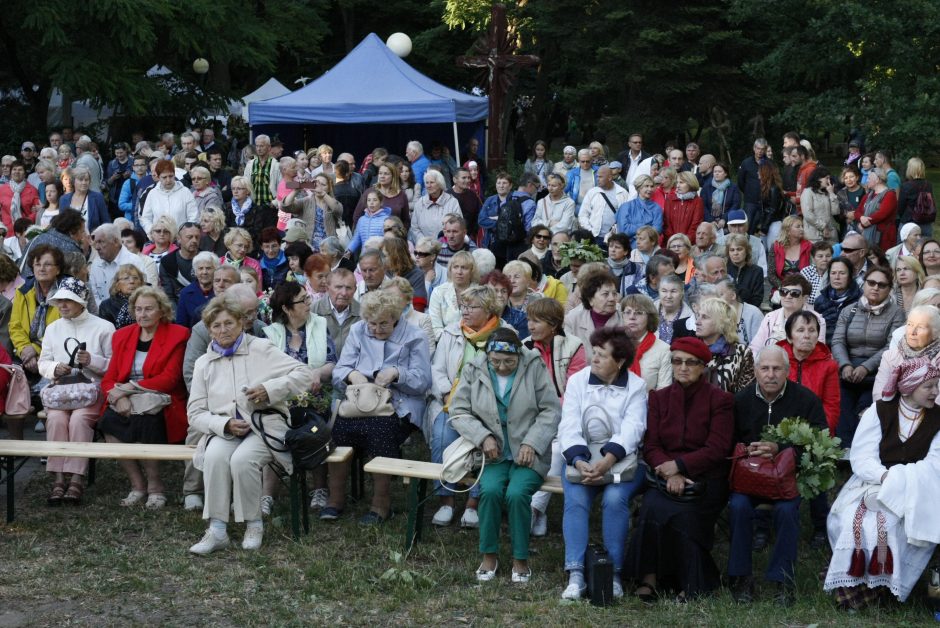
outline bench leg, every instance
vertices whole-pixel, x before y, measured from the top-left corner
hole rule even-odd
[[[354,453],[351,465],[351,494],[353,499],[357,501],[361,500],[365,492],[364,488],[365,482],[365,474],[363,470],[364,462],[362,454],[357,448]]]
[[[300,534],[300,506],[298,494],[300,490],[300,481],[298,477],[298,473],[296,471],[290,475],[290,513],[292,534],[295,540],[299,538]]]
[[[308,499],[307,480],[307,476],[306,471],[300,471],[299,486],[299,498],[301,503],[302,515],[302,525],[304,534],[308,536],[310,525],[310,513],[309,509],[310,503]]]
[[[96,459],[94,458],[89,459],[88,475],[87,479],[86,488],[94,485],[96,477]]]
[[[13,456],[8,456],[4,459],[6,460],[7,486],[7,510],[6,519],[7,523],[12,523],[14,519],[14,505],[15,495],[14,497],[15,483],[14,458]]]
[[[424,507],[426,499],[428,480],[422,479],[412,479],[408,494],[408,518],[404,548],[406,555],[421,538],[424,518]]]

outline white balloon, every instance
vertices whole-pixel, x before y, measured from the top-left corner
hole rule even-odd
[[[412,42],[409,36],[402,32],[398,32],[389,36],[386,43],[389,49],[391,49],[395,54],[401,58],[404,58],[408,56],[412,50]]]

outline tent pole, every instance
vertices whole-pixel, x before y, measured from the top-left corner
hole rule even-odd
[[[453,123],[453,128],[455,147],[454,159],[459,168],[461,164],[461,157],[459,151],[459,143],[457,122],[455,120]]]

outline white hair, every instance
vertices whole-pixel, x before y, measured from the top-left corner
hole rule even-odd
[[[211,251],[202,251],[193,258],[192,265],[193,267],[205,263],[210,263],[214,269],[219,267],[219,257]]]
[[[116,241],[120,241],[120,229],[112,223],[106,223],[99,226],[94,230],[93,234],[96,239],[103,237],[108,240]]]
[[[437,170],[430,169],[425,172],[424,177],[426,178],[431,177],[442,189],[446,189],[446,182],[444,177],[442,173]]]
[[[582,157],[590,157],[591,154],[589,149],[582,149],[578,151],[577,155],[579,159]]]
[[[423,147],[421,143],[415,140],[411,140],[413,141],[409,141],[406,147],[406,150],[413,150],[419,154],[423,154]]]
[[[480,276],[482,277],[495,269],[496,265],[496,259],[494,253],[488,249],[484,248],[478,248],[471,251],[471,256],[472,255]]]
[[[932,332],[932,339],[935,340],[940,337],[940,311],[936,306],[922,304],[913,306],[908,315],[907,320],[909,321],[914,314],[927,316]]]
[[[261,142],[270,144],[270,137],[265,134],[261,134],[255,137],[255,143]]]
[[[773,344],[760,348],[755,356],[754,361],[755,367],[761,363],[764,356],[771,356],[775,355],[781,358],[781,359],[786,366],[787,371],[789,371],[789,357],[784,349],[776,344]]]

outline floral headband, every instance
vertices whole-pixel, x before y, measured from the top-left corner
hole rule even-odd
[[[491,340],[487,345],[486,352],[496,352],[514,354],[520,353],[520,347],[512,343],[504,341]]]

